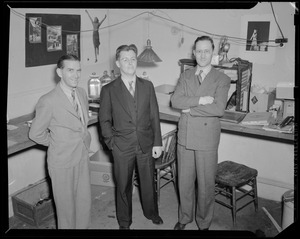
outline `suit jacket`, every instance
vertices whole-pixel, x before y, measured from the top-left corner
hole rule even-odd
[[[48,146],[48,166],[54,167],[65,168],[71,167],[79,163],[82,158],[87,158],[89,150],[91,139],[90,133],[87,129],[88,117],[88,100],[84,88],[77,87],[77,93],[82,109],[85,125],[82,124],[79,117],[75,111],[71,103],[61,88],[59,83],[54,89],[40,98],[36,106],[36,113],[29,132],[29,138],[36,142],[36,143]]]
[[[136,120],[132,118],[129,107],[126,94],[128,94],[126,87],[120,76],[117,79],[106,85],[101,89],[100,100],[99,120],[102,133],[105,142],[109,149],[113,149],[115,145],[122,151],[133,145],[137,135],[139,145],[144,153],[151,151],[153,146],[162,146],[160,123],[158,105],[154,88],[153,83],[138,77],[136,79],[136,93],[137,109],[136,113],[137,115]]]
[[[178,125],[179,130],[178,135],[178,143],[185,146],[189,149],[198,150],[214,150],[218,148],[221,130],[220,122],[219,118],[223,116],[227,101],[229,88],[230,88],[230,78],[225,74],[217,70],[213,67],[207,75],[201,85],[197,85],[198,78],[195,75],[196,67],[194,67],[182,73],[180,77],[174,93],[171,97],[171,101],[172,107],[183,110],[191,108],[189,113],[182,113]],[[211,104],[203,105],[199,105],[199,97],[210,96],[214,97],[214,102]]]

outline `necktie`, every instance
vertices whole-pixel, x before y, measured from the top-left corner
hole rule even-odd
[[[72,103],[74,108],[78,115],[79,115],[78,109],[78,105],[75,98],[75,89],[73,89],[71,93],[72,99],[73,99]]]
[[[73,89],[71,93],[73,101],[72,103],[75,110],[77,114],[82,122],[83,124],[83,118],[81,117],[81,113],[78,106],[75,96],[75,89]]]
[[[135,89],[134,91],[133,85],[133,81],[132,81],[130,82],[129,83],[129,90],[130,94],[134,97]]]
[[[203,71],[201,69],[198,75],[197,74],[197,78],[199,81],[200,86],[202,82],[202,78],[201,75]]]

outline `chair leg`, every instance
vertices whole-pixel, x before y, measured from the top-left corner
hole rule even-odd
[[[255,207],[255,211],[259,210],[258,209],[258,203],[257,188],[257,182],[256,178],[254,178],[253,183],[254,195],[255,199],[254,203]]]
[[[234,187],[232,187],[232,210],[233,222],[233,226],[237,225],[236,224],[236,188]]]

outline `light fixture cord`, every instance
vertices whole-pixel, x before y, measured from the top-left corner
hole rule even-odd
[[[148,15],[148,19],[147,17],[148,24],[147,28],[148,26],[148,39],[150,39],[149,36],[149,12]]]

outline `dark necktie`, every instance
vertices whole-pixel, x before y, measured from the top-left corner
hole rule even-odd
[[[134,97],[135,89],[134,91],[133,85],[133,81],[132,81],[130,82],[129,83],[129,90],[130,94]]]

